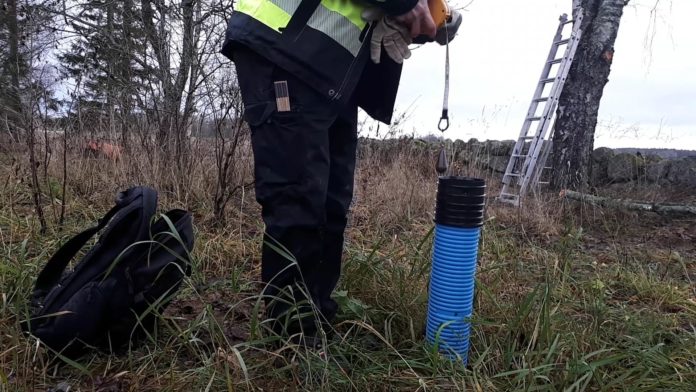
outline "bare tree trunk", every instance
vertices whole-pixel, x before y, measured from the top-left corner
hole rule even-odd
[[[39,163],[36,158],[36,136],[30,112],[23,110],[22,96],[20,79],[26,68],[26,59],[19,53],[20,34],[18,26],[17,7],[17,0],[7,0],[7,17],[9,49],[9,67],[11,84],[10,91],[10,113],[12,118],[10,128],[18,135],[21,129],[26,132],[29,151],[32,193],[36,211],[40,224],[41,234],[47,230],[47,226],[43,210],[41,204],[41,190],[38,175],[38,169]]]
[[[141,0],[141,5],[142,19],[148,42],[152,48],[157,62],[157,78],[161,85],[163,93],[163,107],[158,112],[158,133],[156,138],[160,148],[166,149],[171,126],[171,117],[168,97],[171,95],[171,78],[169,49],[166,37],[162,36],[163,32],[163,27],[166,22],[166,14],[161,6],[160,2],[157,3],[158,9],[160,13],[159,18],[159,30],[155,24],[156,20],[152,2],[151,0]]]
[[[108,80],[106,88],[106,105],[108,126],[107,126],[109,137],[110,138],[114,137],[115,129],[115,98],[116,84],[120,83],[114,79],[114,71],[117,66],[118,59],[124,57],[121,53],[114,48],[110,47],[106,49],[109,51],[108,58],[112,61],[108,61],[107,66],[107,72]],[[114,21],[115,3],[112,1],[106,3],[107,23],[106,34],[110,37],[114,37],[115,35]]]
[[[41,189],[38,177],[38,167],[40,164],[36,159],[36,132],[32,124],[32,119],[28,117],[27,121],[28,125],[27,127],[29,152],[30,156],[30,168],[32,183],[32,193],[36,211],[40,224],[40,233],[43,234],[47,231],[47,226],[42,206]]]
[[[132,120],[131,116],[133,107],[133,100],[132,95],[133,91],[137,91],[137,87],[133,87],[133,77],[131,65],[131,60],[137,56],[133,38],[134,34],[134,21],[137,16],[133,9],[134,7],[133,0],[123,0],[122,26],[124,39],[123,55],[120,58],[120,63],[118,72],[119,78],[122,82],[128,81],[129,84],[120,88],[119,93],[120,118],[121,134],[121,142],[125,152],[128,153],[130,146],[129,142],[130,132],[130,128]]]
[[[170,158],[175,152],[177,157],[181,157],[186,123],[182,120],[180,112],[184,90],[191,74],[193,65],[196,59],[194,36],[194,12],[195,0],[185,0],[181,1],[183,29],[180,62],[175,76],[171,71],[171,57],[169,51],[169,35],[167,31],[167,10],[163,2],[156,1],[155,5],[159,18],[155,18],[152,0],[141,0],[143,22],[148,40],[152,48],[158,63],[157,67],[159,71],[157,77],[163,92],[162,107],[158,114],[159,119],[158,142]]]
[[[614,46],[624,8],[628,0],[582,0],[581,5],[584,11],[583,34],[561,96],[560,96],[553,140],[552,166],[554,170],[551,185],[556,189],[583,189],[587,187],[591,165],[591,155],[594,145],[594,137],[600,103],[604,88],[608,81],[614,52]]]
[[[22,73],[24,60],[19,53],[19,36],[17,14],[17,0],[7,0],[7,20],[9,52],[9,59],[7,59],[7,67],[10,74],[9,104],[8,129],[15,140],[19,139],[19,127],[21,123],[22,109],[21,97],[20,74]]]
[[[67,144],[68,127],[66,126],[63,130],[63,144],[62,167],[62,180],[61,201],[61,205],[59,221],[58,223],[60,228],[62,229],[64,223],[65,215],[65,207],[67,203],[66,196],[67,172],[67,156],[68,142]]]

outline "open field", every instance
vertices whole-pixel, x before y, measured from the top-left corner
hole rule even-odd
[[[521,211],[492,203],[493,189],[481,246],[469,367],[463,368],[432,353],[424,343],[432,222],[436,182],[432,156],[407,141],[388,151],[363,149],[355,184],[356,196],[347,237],[344,273],[336,293],[341,308],[334,335],[327,340],[327,358],[289,344],[274,349],[259,317],[259,243],[263,229],[250,182],[251,166],[247,149],[237,151],[229,178],[233,192],[224,212],[225,223],[214,220],[215,164],[213,153],[198,149],[185,164],[171,165],[132,151],[117,162],[67,155],[66,200],[61,200],[63,181],[62,161],[57,149],[46,170],[37,172],[48,232],[41,234],[35,212],[28,163],[16,153],[0,155],[0,391],[44,391],[63,383],[75,391],[235,391],[240,390],[473,391],[695,391],[696,387],[696,226],[694,220],[600,209],[544,195]],[[62,242],[100,217],[111,205],[116,192],[132,184],[153,185],[160,191],[161,208],[185,207],[194,213],[197,237],[194,252],[194,274],[162,318],[159,334],[123,356],[95,354],[74,362],[61,361],[34,340],[20,335],[19,323],[26,314],[26,300],[38,270]],[[457,166],[459,174],[487,176],[473,169]],[[692,203],[693,193],[668,194]],[[58,223],[63,203],[66,215],[62,227]],[[660,191],[630,190],[642,196]],[[497,180],[489,180],[491,188],[497,188]]]

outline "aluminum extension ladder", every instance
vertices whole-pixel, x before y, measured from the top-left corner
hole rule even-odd
[[[545,166],[547,158],[552,147],[553,124],[559,99],[582,34],[581,28],[583,16],[582,8],[577,8],[575,20],[569,20],[566,13],[559,18],[560,22],[547,59],[521,130],[519,137],[512,151],[503,179],[503,185],[498,200],[519,206],[521,198],[525,196],[529,189],[548,182],[539,182],[543,171],[552,169]],[[574,25],[570,37],[563,39],[563,33],[565,26],[570,24]],[[565,50],[562,57],[556,58],[559,51],[565,45]],[[558,65],[555,76],[550,76],[555,65]],[[537,112],[542,107],[541,113]]]

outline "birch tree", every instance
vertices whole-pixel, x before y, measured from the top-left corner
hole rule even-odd
[[[581,6],[584,13],[582,25],[583,33],[571,68],[559,100],[553,140],[552,166],[554,170],[551,185],[557,189],[582,189],[587,186],[592,163],[591,156],[594,145],[594,138],[600,104],[605,87],[609,79],[614,52],[614,46],[618,33],[624,7],[628,4],[628,0],[582,0],[573,2]]]

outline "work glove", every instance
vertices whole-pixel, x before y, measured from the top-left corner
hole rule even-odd
[[[397,63],[402,64],[404,60],[410,58],[411,53],[408,47],[412,40],[408,29],[389,16],[384,15],[382,11],[376,8],[368,8],[362,12],[362,18],[367,22],[372,22],[376,23],[373,32],[371,43],[371,58],[374,63],[379,64],[381,60],[381,50],[383,46],[388,56]]]

